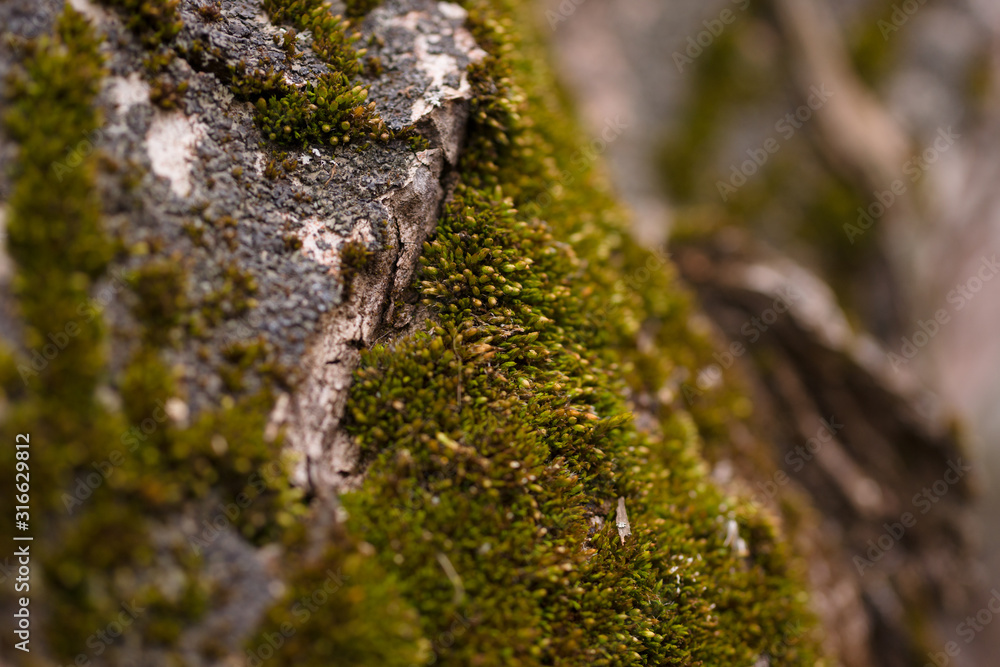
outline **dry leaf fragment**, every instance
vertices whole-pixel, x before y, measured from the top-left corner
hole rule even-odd
[[[618,531],[622,544],[624,544],[626,536],[631,535],[631,531],[626,509],[624,497],[619,497],[616,516],[616,523]]]

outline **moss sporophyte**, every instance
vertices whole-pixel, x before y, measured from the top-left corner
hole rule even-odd
[[[216,506],[244,505],[233,521],[234,532],[251,545],[278,545],[284,585],[243,648],[248,665],[462,665],[750,665],[766,654],[772,666],[818,665],[818,651],[800,580],[772,517],[743,499],[727,497],[709,481],[703,451],[725,440],[743,399],[735,391],[704,395],[690,405],[661,398],[671,379],[711,363],[711,347],[689,329],[690,306],[663,261],[630,240],[620,213],[595,169],[584,169],[573,186],[545,191],[584,142],[548,69],[544,46],[530,28],[528,4],[512,0],[468,0],[469,26],[489,56],[468,69],[473,92],[468,140],[452,194],[423,252],[412,290],[431,315],[421,331],[366,349],[349,395],[345,426],[358,445],[366,470],[363,486],[340,497],[347,522],[319,530],[326,508],[307,502],[273,466],[282,459],[280,433],[266,437],[274,385],[246,396],[236,375],[220,405],[183,423],[165,419],[130,451],[120,452],[119,436],[142,424],[180,391],[156,329],[178,327],[194,304],[181,297],[186,275],[153,258],[127,281],[141,302],[132,314],[143,330],[122,371],[108,369],[100,317],[25,387],[9,354],[0,358],[0,380],[11,405],[3,433],[30,430],[52,446],[39,450],[47,536],[43,539],[48,617],[46,640],[56,660],[73,660],[95,627],[103,627],[125,598],[146,609],[130,632],[176,657],[182,632],[200,620],[220,593],[206,583],[202,554],[186,543],[155,541],[169,519],[187,512],[211,521]],[[18,268],[18,296],[29,346],[64,322],[116,258],[116,246],[104,236],[94,187],[96,159],[90,156],[55,188],[46,171],[75,141],[101,124],[94,103],[103,73],[97,38],[80,15],[67,6],[53,36],[39,40],[12,88],[5,128],[19,146],[10,204],[8,248]],[[359,63],[344,23],[319,2],[264,2],[271,20],[313,33],[313,49],[332,65],[330,76],[293,92],[267,73],[239,71],[233,85],[253,107],[265,136],[293,145],[383,137],[365,88],[353,84]],[[180,31],[174,2],[114,3],[149,50],[159,49]],[[120,462],[69,519],[60,497],[93,461]],[[243,370],[267,353],[251,343],[225,350],[224,362]],[[367,270],[367,247],[344,246],[340,261],[357,272]],[[122,398],[120,410],[95,399],[100,383],[112,383]],[[253,293],[249,279],[235,265],[227,273],[231,292]],[[655,427],[639,429],[632,420],[639,395]],[[642,284],[629,287],[624,278],[659,260]],[[208,642],[198,650],[216,660],[224,648]],[[211,298],[201,317],[212,320]]]

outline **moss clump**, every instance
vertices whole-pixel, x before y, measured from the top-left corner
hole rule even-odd
[[[368,249],[365,243],[359,240],[351,240],[344,243],[339,251],[341,281],[344,287],[345,296],[349,298],[355,278],[366,269],[373,253]]]
[[[150,101],[155,105],[165,110],[172,110],[178,108],[189,86],[188,82],[184,81],[176,83],[165,77],[157,77],[152,84],[150,91]]]
[[[182,315],[187,311],[188,306],[186,296],[186,274],[180,265],[181,257],[175,256],[168,259],[156,260],[143,265],[128,280],[137,298],[132,311],[137,319],[147,324],[145,331],[152,345],[161,346],[167,343],[171,330],[180,324]]]
[[[37,543],[52,617],[60,619],[59,633],[49,632],[52,653],[58,657],[71,659],[102,618],[106,618],[119,600],[99,581],[84,581],[85,567],[78,564],[78,555],[85,552],[98,569],[116,556],[143,558],[144,526],[121,516],[132,510],[100,503],[107,491],[99,474],[96,491],[90,482],[75,490],[75,475],[92,472],[91,464],[108,460],[121,425],[95,401],[95,389],[104,371],[101,319],[89,300],[89,290],[111,260],[112,246],[100,230],[99,203],[93,190],[95,159],[93,155],[55,179],[51,170],[80,138],[97,129],[101,120],[92,105],[103,75],[97,40],[80,14],[68,7],[56,22],[55,34],[31,45],[20,72],[13,76],[8,94],[12,106],[4,119],[7,131],[20,148],[12,173],[8,249],[18,268],[16,291],[26,329],[27,348],[45,349],[46,335],[55,332],[67,336],[64,346],[43,364],[22,357],[16,362],[29,389],[14,402],[2,427],[4,440],[13,441],[13,433],[31,433],[32,520],[47,530]],[[131,529],[125,539],[107,541],[115,519],[124,519]],[[86,500],[92,511],[66,516]],[[4,457],[4,471],[12,475],[13,462]]]
[[[156,48],[171,40],[179,33],[183,26],[178,10],[179,0],[104,0],[104,4],[114,7],[125,14],[127,27],[139,35],[147,48]]]
[[[398,134],[389,129],[375,111],[374,103],[366,103],[367,89],[354,83],[360,73],[359,59],[366,52],[353,49],[359,35],[348,33],[350,22],[331,12],[329,3],[321,0],[265,0],[264,9],[274,23],[292,25],[299,31],[310,30],[313,38],[312,49],[332,70],[319,76],[318,81],[301,88],[287,83],[282,75],[271,67],[249,71],[242,62],[231,71],[231,89],[238,97],[255,103],[257,124],[266,138],[273,142],[304,147],[310,143],[338,144],[361,140],[387,142]],[[177,10],[178,0],[105,0],[125,14],[128,26],[141,37],[146,48],[159,49],[159,55],[151,55],[153,72],[171,61],[174,52],[159,48],[174,38],[184,26]],[[175,85],[158,78],[153,84],[151,94],[153,102],[165,109],[176,109],[187,86],[185,82]],[[197,10],[205,20],[218,21],[223,17],[217,5],[200,5]],[[290,30],[284,35],[284,45],[289,58],[295,58],[295,30]],[[211,48],[196,40],[190,55],[197,56],[199,52]]]
[[[112,254],[112,245],[100,234],[99,203],[92,190],[94,163],[90,158],[75,168],[55,174],[54,167],[65,160],[71,146],[101,123],[98,115],[90,105],[98,90],[102,68],[97,41],[89,32],[85,22],[77,13],[69,12],[59,21],[57,37],[40,41],[26,62],[23,75],[13,77],[8,95],[12,103],[4,119],[8,135],[20,145],[20,155],[11,172],[16,185],[9,201],[11,211],[7,243],[10,254],[29,278],[16,280],[15,287],[27,326],[25,343],[30,350],[49,344],[46,334],[63,331],[70,321],[76,323],[72,349],[92,349],[102,333],[99,321],[81,316],[77,306],[87,302],[87,291],[95,279],[102,274]],[[101,354],[86,355],[59,354],[48,363],[46,373],[31,372],[41,393],[79,405],[87,401],[85,388],[95,379],[103,362]]]
[[[382,3],[381,0],[345,0],[346,9],[345,12],[349,18],[360,18],[365,16]]]
[[[365,50],[355,51],[354,45],[359,35],[346,33],[351,24],[338,15],[332,15],[329,3],[318,0],[265,0],[264,7],[273,22],[313,32],[313,52],[327,63],[331,70],[319,76],[318,81],[300,88],[287,84],[281,75],[272,69],[249,71],[242,64],[234,72],[233,92],[255,103],[257,123],[263,134],[271,141],[291,145],[305,146],[310,143],[322,143],[334,146],[360,139],[385,142],[396,136],[376,114],[374,102],[366,103],[368,92],[366,87],[353,83],[360,73],[360,59]]]
[[[311,31],[313,38],[313,49],[316,54],[338,71],[351,78],[357,75],[359,69],[358,56],[353,47],[359,36],[346,33],[351,24],[338,15],[332,14],[330,3],[323,0],[264,0],[264,9],[274,23],[291,25],[300,31]]]
[[[351,426],[371,464],[365,489],[344,499],[355,529],[372,542],[422,615],[426,637],[447,633],[453,618],[470,619],[461,639],[436,657],[444,664],[544,664],[559,660],[614,664],[684,664],[698,656],[710,664],[751,664],[771,636],[784,637],[800,612],[772,527],[759,517],[726,512],[723,499],[706,484],[697,460],[698,437],[683,414],[665,421],[663,438],[650,440],[627,426],[630,418],[612,369],[594,350],[595,331],[587,316],[587,302],[571,277],[583,267],[569,248],[559,246],[545,223],[521,221],[509,204],[460,185],[435,238],[425,249],[424,302],[439,309],[440,324],[426,334],[369,353],[351,396]],[[753,546],[754,562],[748,565],[726,545],[721,519],[740,518]],[[608,510],[616,496],[627,495],[635,534],[621,547]],[[809,664],[812,649],[806,646],[779,664]],[[772,601],[772,608],[747,613],[753,599]],[[591,516],[607,519],[595,534]],[[442,559],[459,575],[450,581]],[[713,629],[720,625],[731,631],[719,636]]]
[[[311,83],[300,89],[285,83],[280,76],[271,72],[236,70],[234,91],[246,99],[255,99],[256,119],[264,136],[273,142],[304,147],[310,143],[322,143],[334,146],[360,138],[385,142],[395,136],[375,113],[375,102],[366,103],[367,89],[359,85],[352,85],[349,77],[341,72],[323,73],[316,84]]]
[[[222,18],[221,6],[217,3],[208,2],[210,3],[198,5],[196,10],[201,17],[206,21],[215,22],[220,21]]]
[[[395,580],[382,569],[366,544],[356,545],[340,531],[326,536],[330,543],[317,558],[310,559],[302,555],[304,545],[298,544],[285,565],[294,573],[282,599],[271,608],[257,634],[245,645],[248,664],[273,657],[269,664],[304,667],[336,665],[404,667],[425,662],[427,656],[426,641],[421,639],[418,620],[414,611],[399,594]]]
[[[384,67],[382,61],[378,56],[368,56],[364,62],[364,66],[363,73],[366,78],[378,78],[384,73]]]
[[[370,471],[364,487],[344,498],[356,539],[336,533],[304,536],[301,495],[289,489],[280,456],[280,437],[264,437],[272,397],[268,387],[238,401],[228,396],[188,427],[166,416],[165,403],[180,393],[174,374],[161,360],[160,339],[144,332],[123,374],[113,378],[105,367],[99,314],[22,389],[0,352],[0,381],[11,405],[3,436],[30,430],[37,442],[39,505],[47,613],[46,642],[55,659],[69,662],[126,598],[151,610],[131,629],[149,646],[171,650],[184,627],[198,620],[213,598],[200,577],[200,553],[214,538],[198,534],[189,544],[153,545],[149,527],[205,504],[239,505],[235,529],[256,544],[283,542],[288,548],[288,588],[248,647],[257,652],[265,641],[281,664],[506,664],[748,664],[769,653],[772,665],[812,665],[814,648],[795,582],[770,520],[720,494],[706,480],[700,450],[704,439],[718,437],[711,412],[658,404],[653,434],[636,430],[625,397],[659,391],[672,373],[695,368],[704,356],[685,327],[686,302],[647,253],[630,243],[599,180],[571,162],[580,142],[545,71],[540,45],[511,29],[521,6],[473,7],[477,33],[495,56],[473,70],[477,95],[469,151],[414,288],[437,316],[428,331],[367,352],[349,405],[349,427],[361,443]],[[111,258],[93,191],[95,161],[90,158],[57,187],[47,172],[68,147],[100,124],[92,104],[102,76],[95,39],[80,16],[67,7],[54,38],[40,42],[12,90],[8,132],[20,145],[11,201],[10,240],[29,343],[74,315]],[[134,312],[143,328],[183,318],[183,302],[162,298],[165,290],[182,288],[184,276],[154,257],[136,274],[133,289],[151,303]],[[215,322],[253,306],[251,278],[236,265],[223,268],[222,287],[202,305]],[[224,361],[239,371],[266,361],[268,351],[252,344],[224,349]],[[616,497],[626,496],[635,534],[622,546],[610,522]],[[103,382],[119,390],[123,409],[104,408],[94,397]],[[113,472],[84,494],[76,484],[107,460]],[[301,598],[326,589],[332,573],[345,582],[311,610]],[[728,521],[737,524],[748,554],[726,542]],[[164,562],[182,581],[167,591],[161,575]],[[638,331],[650,332],[653,344],[638,350]]]
[[[734,404],[727,395],[705,396],[701,408],[650,398],[657,424],[651,433],[634,428],[628,395],[656,397],[678,373],[692,377],[709,356],[707,344],[687,330],[687,301],[672,281],[665,260],[632,244],[596,172],[573,161],[582,147],[544,63],[544,48],[521,26],[530,25],[520,3],[468,3],[476,38],[492,55],[469,69],[474,98],[468,152],[459,168],[460,180],[432,239],[425,245],[416,289],[437,316],[424,332],[366,352],[348,403],[347,428],[356,436],[369,469],[363,488],[344,497],[352,529],[373,544],[385,569],[398,575],[402,592],[420,613],[424,634],[432,643],[435,664],[750,665],[766,654],[772,665],[814,665],[818,655],[800,587],[771,519],[719,493],[707,480],[701,450],[706,441],[723,437]],[[622,544],[612,523],[616,497],[625,496],[634,533]],[[736,549],[732,525],[748,546]],[[638,332],[649,340],[640,350]]]
[[[275,180],[292,174],[298,167],[298,161],[293,157],[289,157],[285,152],[280,152],[269,157],[268,162],[264,170],[264,176],[270,180]]]
[[[94,183],[98,159],[93,155],[57,178],[51,170],[80,139],[98,129],[101,119],[93,105],[102,76],[99,42],[81,15],[68,6],[57,21],[55,34],[31,44],[21,69],[11,77],[4,128],[20,149],[12,169],[8,250],[17,267],[16,288],[29,350],[17,359],[0,353],[0,380],[5,411],[0,436],[13,443],[15,433],[31,433],[32,523],[45,529],[35,533],[37,561],[46,592],[39,641],[53,659],[71,663],[94,631],[118,615],[122,599],[148,609],[129,629],[149,644],[170,648],[184,627],[200,618],[210,596],[200,578],[200,558],[188,543],[153,546],[150,524],[191,509],[193,501],[206,502],[214,494],[223,504],[250,501],[232,525],[253,541],[273,541],[296,521],[300,494],[290,491],[280,456],[280,438],[265,438],[264,428],[272,400],[267,388],[238,402],[226,397],[218,410],[203,414],[189,428],[176,425],[166,414],[165,403],[179,394],[172,374],[161,362],[157,348],[164,340],[158,331],[179,322],[185,307],[183,272],[165,258],[150,260],[129,278],[138,303],[134,313],[144,329],[134,354],[121,377],[111,377],[106,368],[101,312],[88,298],[112,257],[114,244],[103,234]],[[123,410],[111,410],[95,397],[102,383],[118,388]],[[13,476],[13,448],[3,448],[0,459],[4,473]],[[230,272],[234,290],[251,288],[238,272]],[[29,351],[51,344],[57,352],[34,358]],[[5,513],[0,521],[8,529],[14,513]],[[24,385],[10,371],[21,374]]]
[[[204,326],[213,327],[226,320],[242,315],[256,306],[256,300],[252,298],[258,288],[256,280],[251,273],[243,269],[235,262],[230,262],[221,268],[221,284],[201,299],[197,310],[190,315],[189,322],[192,333],[204,331]]]

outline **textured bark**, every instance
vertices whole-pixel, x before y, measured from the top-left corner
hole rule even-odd
[[[158,352],[178,383],[162,409],[172,428],[184,429],[218,406],[270,385],[260,368],[233,370],[232,348],[252,343],[264,347],[269,364],[287,371],[264,431],[269,442],[283,434],[292,484],[313,501],[306,528],[309,557],[323,552],[327,535],[340,521],[338,494],[360,488],[365,479],[356,440],[344,428],[349,392],[364,350],[405,339],[430,317],[411,290],[419,258],[455,188],[475,98],[467,69],[488,57],[469,32],[467,11],[455,4],[425,0],[387,0],[360,23],[368,61],[364,81],[387,128],[402,137],[413,125],[427,144],[417,151],[401,138],[364,145],[274,145],[254,121],[255,101],[233,96],[234,70],[273,68],[285,84],[303,88],[328,71],[304,31],[293,40],[299,57],[288,57],[287,28],[272,24],[258,0],[227,1],[215,18],[193,0],[178,4],[183,27],[174,42],[181,57],[152,77],[143,65],[145,49],[116,12],[86,0],[70,0],[105,39],[106,75],[97,102],[105,122],[75,150],[100,153],[103,166],[97,180],[105,228],[126,248],[91,291],[110,295],[102,314],[108,330],[108,377],[121,376],[143,346],[138,296],[123,286],[155,259],[182,268],[182,297],[195,320],[159,333],[171,343]],[[832,659],[854,666],[905,665],[920,643],[909,611],[953,604],[953,571],[964,568],[966,478],[869,573],[857,573],[849,563],[907,509],[914,488],[934,483],[961,454],[953,435],[928,418],[921,402],[887,370],[874,344],[853,334],[824,284],[796,265],[769,255],[742,236],[678,245],[678,266],[723,334],[735,341],[745,320],[769,308],[789,286],[802,295],[750,352],[759,365],[740,365],[762,413],[760,427],[774,447],[763,456],[780,460],[834,419],[851,423],[850,431],[832,437],[786,491],[763,504],[786,518],[788,547],[808,562],[809,584]],[[285,567],[295,555],[277,544],[258,548],[231,526],[218,529],[200,550],[201,585],[212,592],[202,617],[179,628],[174,650],[135,632],[114,651],[115,664],[240,664],[247,641],[295,577]],[[179,555],[230,499],[211,492],[177,512],[151,519],[155,562],[137,575],[159,583],[185,581]],[[0,41],[0,78],[17,67],[22,39],[47,34],[63,5],[54,1],[8,0],[0,4],[0,24],[15,38]],[[757,546],[719,500],[728,571],[747,572],[758,559],[785,576],[783,556],[771,556],[769,513],[751,511]],[[755,439],[734,433],[732,442],[712,451],[713,482],[743,498],[766,478]],[[564,253],[577,272],[557,285],[561,299],[598,258],[611,264],[635,249],[616,236],[617,247],[580,260],[566,239],[545,239],[540,225],[524,245]],[[18,312],[10,258],[0,252],[0,339],[23,355],[29,354]],[[655,522],[628,516],[625,497],[618,497],[616,538],[628,558],[650,557],[640,547]],[[605,436],[628,421],[573,402],[568,394],[556,411],[581,434],[600,422]],[[642,432],[663,429],[658,412],[674,412],[673,376],[656,397],[633,395]],[[511,327],[478,346],[474,356],[490,359],[508,338],[521,340],[512,354],[532,359],[549,355],[532,347],[539,333]],[[650,306],[633,334],[638,352],[617,350],[634,366],[663,324]],[[618,493],[586,508],[591,531],[573,549],[582,552],[596,544]],[[468,468],[488,469],[474,445],[451,438],[441,429],[431,451],[469,457]],[[559,349],[579,362],[581,400],[601,403],[587,358]],[[467,597],[459,572],[442,550],[435,555],[458,604]],[[537,479],[515,457],[502,466],[507,487],[528,486]],[[94,392],[112,412],[129,398],[108,378]],[[566,574],[577,568],[563,546],[544,566]],[[758,666],[772,664],[771,641],[754,647]],[[0,134],[0,159],[15,161],[18,147]],[[499,267],[521,280],[533,259]],[[681,599],[681,577],[675,565],[663,578]],[[527,390],[488,363],[481,373]],[[566,646],[607,641],[565,633]],[[686,451],[674,472],[684,478],[695,455]],[[476,547],[484,555],[506,536],[493,535]],[[632,660],[635,636],[614,647]],[[11,182],[0,175],[0,202],[10,199]],[[808,499],[796,514],[780,506],[790,499]],[[463,413],[462,370],[459,356],[457,414]],[[694,583],[710,578],[687,558]],[[401,470],[413,463],[405,448],[396,457]],[[708,597],[696,611],[711,626]],[[211,447],[224,453],[231,443],[211,439]],[[545,472],[559,477],[564,458]],[[369,557],[375,549],[363,543],[357,551]],[[777,604],[795,606],[783,590]],[[352,266],[348,250],[365,256]],[[0,204],[0,231],[7,210]]]
[[[461,150],[470,94],[465,67],[484,56],[464,26],[465,10],[448,3],[390,0],[367,17],[363,34],[378,40],[368,53],[380,59],[385,72],[371,82],[371,97],[391,130],[416,125],[429,144],[417,153],[401,142],[358,150],[351,146],[268,147],[253,119],[252,103],[236,100],[230,90],[232,67],[242,62],[250,69],[272,64],[286,81],[299,87],[329,69],[309,48],[309,33],[298,36],[299,57],[291,61],[277,43],[286,30],[269,22],[259,1],[226,2],[219,20],[205,19],[190,0],[179,4],[184,26],[175,43],[182,49],[200,41],[207,48],[174,61],[160,83],[189,85],[174,109],[154,105],[139,46],[114,10],[83,0],[72,3],[106,39],[107,73],[98,102],[106,122],[93,136],[80,136],[79,152],[98,151],[116,169],[101,174],[100,191],[108,231],[122,234],[129,247],[151,247],[186,270],[185,299],[197,308],[222,286],[227,266],[235,265],[257,283],[256,304],[248,309],[226,300],[221,320],[200,340],[178,334],[165,356],[182,379],[177,396],[166,402],[173,426],[185,426],[227,393],[217,368],[227,346],[266,338],[278,363],[290,371],[298,390],[278,397],[268,436],[286,428],[286,450],[298,457],[291,477],[309,493],[329,498],[356,477],[354,445],[338,428],[360,349],[371,345],[380,332],[402,328],[415,319],[412,304],[398,311],[424,241],[439,215],[448,176]],[[177,645],[187,664],[206,664],[198,649],[210,639],[237,655],[287,575],[275,549],[256,550],[228,525],[203,550],[205,584],[230,592],[199,623],[185,630]],[[138,346],[130,296],[120,276],[145,264],[144,250],[124,263],[112,266],[94,294],[111,294],[103,313],[114,339],[108,361],[113,372],[123,369]],[[0,3],[0,24],[13,38],[0,43],[0,77],[21,58],[17,40],[47,34],[62,3],[17,1]],[[202,535],[221,496],[155,529],[157,546],[165,552]],[[16,346],[21,338],[10,289],[12,265],[5,252],[0,258],[0,335]],[[340,249],[350,241],[362,242],[372,255],[348,289],[341,277]],[[130,642],[115,659],[149,665],[169,663],[169,656]],[[267,175],[268,162],[290,159],[297,163],[292,174]],[[0,154],[13,159],[17,148],[0,135]],[[217,233],[214,222],[227,217],[235,222],[227,235]],[[141,180],[132,190],[122,185],[121,174],[129,171]],[[252,371],[243,377],[247,392],[260,385]],[[9,187],[6,170],[0,181],[0,199],[5,200]],[[103,393],[113,405],[121,399],[107,386]],[[200,248],[189,245],[190,233],[200,235]],[[80,162],[68,153],[67,169]],[[156,576],[170,577],[170,566]]]
[[[807,499],[820,515],[817,529],[807,529],[797,538],[797,547],[807,555],[815,609],[826,627],[829,651],[847,665],[911,665],[909,655],[918,654],[926,637],[913,629],[914,609],[931,614],[958,613],[980,576],[971,565],[975,531],[969,505],[977,481],[972,461],[953,431],[938,419],[935,401],[906,370],[893,369],[879,343],[853,332],[828,287],[808,270],[756,244],[742,231],[725,230],[713,241],[677,244],[677,264],[722,334],[723,351],[738,343],[743,353],[729,357],[749,379],[762,427],[775,447],[775,462],[788,473],[776,482],[768,467],[755,471],[737,451],[724,455],[725,466],[742,466],[762,500],[778,503],[791,490]],[[914,501],[915,496],[936,483],[940,486],[930,499]],[[898,537],[901,517],[908,514],[913,520]]]

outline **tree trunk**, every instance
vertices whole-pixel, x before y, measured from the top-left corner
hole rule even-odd
[[[964,477],[942,513],[906,535],[888,556],[907,565],[887,579],[843,566],[843,555],[864,549],[873,517],[893,521],[910,481],[929,482],[956,454],[951,436],[933,431],[842,342],[818,342],[797,310],[752,351],[774,361],[756,377],[716,366],[706,328],[664,255],[636,244],[547,66],[532,8],[516,2],[396,0],[331,6],[315,0],[36,2],[0,2],[0,74],[4,75],[0,212],[8,248],[0,258],[0,430],[4,480],[30,469],[31,480],[4,507],[2,531],[30,552],[30,589],[3,590],[3,618],[31,611],[20,636],[5,628],[3,659],[10,664],[367,665],[727,665],[902,664],[917,645],[915,624],[886,600],[899,600],[916,614],[944,595],[940,563],[960,563],[961,536],[947,524],[962,513]],[[710,314],[733,323],[769,304],[770,292],[751,285],[749,263],[722,269],[723,259],[704,249],[685,251],[681,264]],[[770,462],[822,429],[828,411],[844,423],[796,483],[761,501],[753,492]],[[920,452],[902,471],[889,463],[903,444]],[[11,556],[1,574],[13,583],[18,571]],[[760,407],[763,423],[750,418],[747,395]]]

